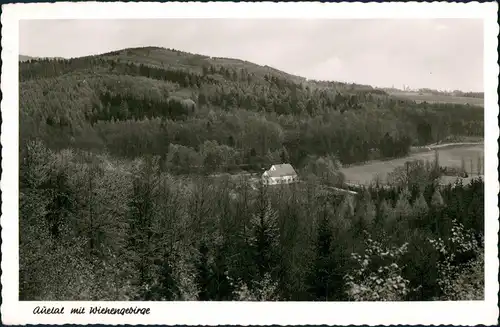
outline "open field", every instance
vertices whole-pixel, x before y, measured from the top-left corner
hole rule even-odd
[[[404,165],[406,161],[417,160],[434,160],[434,151],[426,151],[424,152],[414,153],[407,157],[384,161],[376,161],[361,165],[347,167],[341,169],[345,176],[346,180],[358,184],[369,184],[378,175],[383,183],[386,181],[388,173],[392,172],[396,167]],[[476,176],[478,172],[477,166],[479,157],[484,162],[484,145],[479,144],[477,145],[464,145],[450,146],[436,149],[439,154],[439,162],[441,166],[454,167],[461,167],[463,158],[465,169],[469,174]],[[456,177],[443,177],[443,181],[455,181]]]
[[[425,94],[421,94],[413,92],[399,92],[395,93],[388,93],[397,98],[416,101],[418,103],[425,101],[429,103],[440,103],[463,104],[467,104],[484,107],[484,99],[478,98],[467,97],[449,96],[443,95]]]
[[[472,138],[467,142],[444,143],[436,144],[432,144],[424,146],[412,146],[409,151],[413,154],[435,150],[440,149],[442,150],[446,148],[451,148],[451,147],[455,148],[459,146],[461,147],[464,146],[483,146],[484,142],[484,139],[480,138]]]

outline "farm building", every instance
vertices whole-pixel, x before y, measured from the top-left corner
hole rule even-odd
[[[286,184],[296,182],[298,177],[296,172],[293,167],[289,164],[280,164],[278,165],[272,165],[271,168],[263,173],[262,177],[264,184],[269,185]]]

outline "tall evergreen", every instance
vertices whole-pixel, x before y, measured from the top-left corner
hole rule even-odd
[[[325,202],[318,218],[317,237],[315,243],[315,257],[308,280],[310,293],[313,300],[326,301],[339,301],[345,299],[345,287],[343,277],[346,259],[343,252],[342,244],[337,240],[333,240],[332,222],[333,214]]]

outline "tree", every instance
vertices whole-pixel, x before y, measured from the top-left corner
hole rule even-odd
[[[481,156],[478,155],[477,160],[477,174],[478,176],[483,174],[483,164]]]
[[[394,232],[396,227],[400,230],[406,230],[406,226],[408,225],[408,221],[412,218],[412,208],[409,202],[410,195],[407,189],[403,189],[403,191],[399,195],[398,199],[394,208],[395,222],[388,227]],[[399,235],[400,237],[404,237],[404,235]]]
[[[408,294],[408,300],[417,301],[422,301],[431,300],[439,296],[441,291],[438,282],[439,275],[438,268],[439,261],[441,260],[441,254],[429,243],[428,238],[432,235],[428,230],[414,229],[407,239],[408,243],[408,250],[401,259],[403,267],[403,277],[409,281],[412,290]]]
[[[368,191],[364,189],[363,193],[362,198],[358,203],[355,213],[354,222],[354,235],[361,236],[364,231],[369,231],[373,226],[375,220],[376,214],[376,209],[371,199],[371,197]]]
[[[312,269],[309,278],[310,292],[314,300],[331,301],[345,300],[345,290],[343,278],[344,266],[345,259],[342,247],[334,244],[331,220],[333,216],[330,209],[325,202],[319,218],[319,224],[317,228],[317,237],[315,245],[315,257]]]
[[[345,195],[339,207],[338,212],[338,217],[345,220],[350,220],[354,215],[355,210],[354,209],[354,200],[352,196],[349,195]]]
[[[261,183],[259,187],[259,193],[256,200],[256,204],[255,213],[252,218],[252,236],[250,243],[253,255],[254,263],[257,269],[257,273],[256,280],[263,280],[266,273],[270,274],[273,279],[275,276],[278,257],[276,252],[278,243],[277,210],[273,209],[269,200],[266,186]]]
[[[393,172],[389,173],[388,178],[390,184],[401,187],[411,189],[415,188],[422,192],[428,184],[435,184],[438,180],[439,176],[437,173],[435,166],[420,160],[406,162],[404,167],[397,167]]]
[[[249,288],[246,284],[241,282],[234,286],[235,299],[239,301],[274,301],[278,300],[277,291],[277,283],[273,281],[269,274],[265,274],[263,279],[254,283],[254,288]]]
[[[429,208],[425,199],[422,193],[421,192],[413,204],[412,209],[413,220],[415,223],[415,227],[420,228],[425,228],[426,218],[429,211]]]
[[[144,292],[143,296],[147,298],[150,296],[148,290],[153,282],[151,268],[153,255],[152,251],[154,247],[152,243],[153,239],[153,231],[152,226],[156,212],[155,196],[157,196],[158,180],[156,175],[159,171],[157,166],[158,162],[157,158],[146,157],[145,160],[139,162],[138,172],[133,181],[132,195],[129,204],[129,225],[128,238],[129,260],[134,264],[137,275],[137,280],[138,286],[144,288]]]
[[[200,257],[199,262],[197,265],[197,283],[199,287],[200,291],[197,297],[202,301],[206,301],[211,300],[211,295],[210,291],[211,281],[212,276],[211,275],[209,263],[209,249],[203,242],[199,249]]]
[[[449,301],[479,301],[484,299],[484,254],[480,254],[477,259],[466,265],[450,280],[444,280],[443,286],[444,290],[442,297],[442,300]]]
[[[379,242],[372,240],[367,234],[366,245],[366,249],[364,254],[352,253],[352,259],[357,264],[357,268],[350,274],[346,274],[345,277],[347,288],[346,292],[349,299],[356,301],[399,301],[403,300],[410,290],[409,285],[409,281],[402,277],[402,269],[397,263],[398,259],[407,252],[408,242],[399,247],[385,247]]]
[[[440,238],[429,238],[428,241],[432,247],[441,254],[441,259],[437,266],[438,272],[438,284],[442,291],[443,297],[447,300],[470,297],[477,298],[482,296],[481,291],[477,292],[471,292],[470,286],[484,283],[484,274],[477,275],[478,270],[482,270],[480,266],[482,262],[484,265],[483,250],[481,246],[477,241],[472,230],[466,230],[463,225],[455,220],[453,220],[448,237]],[[472,279],[470,284],[466,283],[462,284],[464,275]],[[463,293],[464,289],[470,288],[468,294]],[[484,288],[484,285],[479,288]]]
[[[306,168],[306,171],[312,174],[321,180],[324,184],[332,186],[338,186],[343,184],[344,180],[344,176],[340,170],[340,163],[335,157],[330,156],[328,157],[320,157],[318,158],[312,157],[309,159],[309,163]]]
[[[443,206],[444,205],[444,201],[438,189],[436,189],[432,196],[431,202],[431,206],[435,208],[439,208]]]
[[[46,188],[48,189],[52,196],[50,201],[47,206],[46,211],[45,218],[48,222],[51,236],[56,240],[60,239],[63,225],[68,223],[67,219],[74,211],[74,194],[69,184],[69,178],[67,170],[63,167],[56,167],[51,172]]]
[[[146,294],[146,300],[167,301],[175,300],[179,298],[179,290],[172,266],[172,264],[168,257],[164,257],[162,262],[160,265],[159,274],[156,280]]]
[[[88,235],[90,253],[94,254],[98,253],[97,252],[98,242],[97,238],[100,231],[97,225],[98,220],[98,215],[95,213],[99,211],[98,205],[99,206],[98,200],[95,198],[98,197],[97,188],[98,179],[102,178],[103,172],[95,162],[86,173],[87,179],[84,186],[85,192],[85,201],[83,205],[84,209],[86,213],[84,219],[87,223],[87,226],[84,226],[86,234]]]

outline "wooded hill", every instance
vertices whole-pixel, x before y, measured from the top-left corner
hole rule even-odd
[[[484,298],[484,184],[480,177],[468,184],[439,186],[440,170],[437,155],[433,163],[419,161],[394,169],[394,185],[352,189],[359,193],[354,198],[330,191],[342,181],[337,158],[346,164],[374,158],[406,155],[410,145],[483,134],[483,108],[459,105],[417,103],[392,98],[382,91],[366,86],[311,81],[243,61],[206,57],[158,48],[143,48],[69,60],[39,60],[20,63],[19,258],[19,300],[165,300],[326,301],[479,300]],[[195,174],[237,169],[255,170],[276,162],[291,162],[301,173],[301,183],[252,189],[251,181],[241,175],[212,177]]]
[[[372,159],[402,156],[407,154],[411,145],[420,145],[463,136],[483,136],[483,109],[469,105],[416,103],[391,97],[384,91],[370,86],[332,82],[312,81],[271,68],[236,59],[216,58],[155,47],[122,50],[104,54],[66,60],[58,59],[40,59],[20,62],[20,130],[21,144],[32,138],[40,138],[52,149],[70,147],[98,152],[105,151],[115,156],[131,158],[146,154],[162,155],[162,164],[178,171],[190,171],[201,166],[213,171],[224,171],[244,167],[250,170],[285,161],[302,168],[311,158],[334,155],[344,164],[360,162]]]

